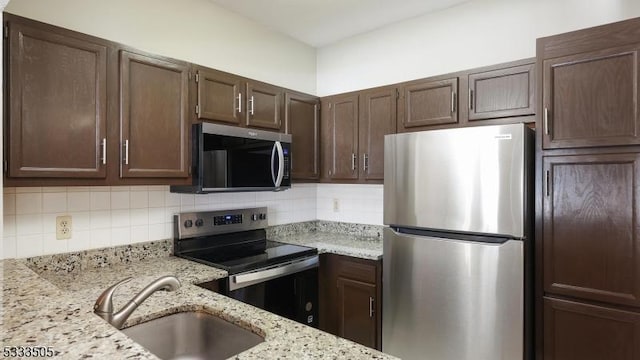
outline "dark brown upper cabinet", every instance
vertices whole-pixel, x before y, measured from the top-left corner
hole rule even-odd
[[[196,112],[198,120],[209,121],[218,121],[235,125],[240,125],[242,121],[242,116],[244,112],[243,91],[242,87],[244,82],[240,77],[230,74],[206,68],[196,68],[195,80],[197,84],[197,99]]]
[[[283,96],[283,90],[275,86],[263,83],[249,81],[246,85],[246,122],[247,126],[252,127],[278,130],[282,130],[281,111]]]
[[[349,94],[347,95],[341,95],[328,98],[323,106],[322,119],[323,157],[323,166],[324,172],[322,176],[332,180],[358,180],[358,134],[359,98],[358,94]]]
[[[440,80],[428,80],[403,86],[401,92],[403,101],[402,131],[414,131],[425,130],[434,125],[454,124],[458,123],[458,78]]]
[[[606,307],[550,298],[544,298],[544,353],[539,357],[548,360],[630,360],[640,358],[640,314]]]
[[[535,63],[490,71],[470,73],[468,77],[469,88],[468,93],[468,120],[471,121],[527,115],[534,115],[534,98],[535,88],[534,73]]]
[[[121,177],[149,177],[158,178],[167,177],[171,178],[188,177],[189,161],[189,134],[190,124],[188,110],[189,65],[180,61],[138,54],[121,49],[120,53],[120,115],[122,158]]]
[[[96,42],[94,38],[77,34],[73,36],[51,32],[35,24],[8,21],[8,73],[5,78],[8,86],[6,130],[5,139],[8,163],[8,177],[106,178],[107,102],[107,45]]]
[[[384,178],[384,136],[388,134],[392,134],[396,132],[396,118],[397,114],[396,107],[398,95],[398,90],[394,87],[389,88],[377,89],[361,92],[360,97],[359,138],[358,144],[360,163],[360,178],[366,180],[378,180],[382,181]]]
[[[622,153],[618,154],[592,154],[568,156],[546,156],[543,160],[544,181],[543,198],[543,229],[544,289],[546,293],[623,305],[640,306],[640,221],[640,153]]]
[[[638,110],[640,95],[638,87],[639,69],[639,43],[610,49],[601,49],[562,56],[541,59],[543,66],[543,93],[542,112],[544,132],[543,137],[543,146],[547,149],[640,144],[640,117]]]
[[[285,114],[286,132],[292,135],[292,147],[291,170],[292,180],[318,180],[320,176],[320,114],[320,102],[318,98],[311,96],[302,94],[287,92],[285,95]]]

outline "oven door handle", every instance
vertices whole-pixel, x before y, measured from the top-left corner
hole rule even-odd
[[[289,275],[313,268],[318,267],[319,260],[317,255],[300,261],[298,260],[274,267],[241,274],[233,275],[229,276],[229,290],[231,291],[235,290],[273,279]]]

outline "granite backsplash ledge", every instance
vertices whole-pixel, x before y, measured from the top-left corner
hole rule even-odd
[[[368,237],[381,238],[384,226],[376,225],[349,223],[318,220],[273,226],[266,229],[267,233],[267,237],[281,237],[289,235],[296,235],[304,233],[314,232],[331,233],[349,235],[361,237]]]
[[[173,251],[173,239],[164,239],[155,241],[112,247],[42,256],[26,258],[26,265],[37,273],[50,272],[56,272],[70,273],[100,268],[117,265],[136,263],[143,260],[166,257],[172,255]]]

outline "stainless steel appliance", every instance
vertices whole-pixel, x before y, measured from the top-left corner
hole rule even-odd
[[[274,313],[311,326],[318,327],[318,260],[317,249],[271,241],[266,238],[267,216],[267,208],[257,208],[216,211],[180,213],[174,216],[174,254],[187,259],[223,269],[229,273],[229,277],[224,280],[220,292],[228,296]]]
[[[384,221],[390,228],[385,228],[383,242],[383,351],[406,359],[463,360],[505,360],[526,359],[531,356],[530,283],[532,212],[533,132],[521,123],[517,125],[488,126],[387,135],[385,140]]]
[[[192,125],[192,186],[171,186],[171,192],[190,193],[203,193],[237,191],[251,191],[282,190],[290,188],[290,167],[291,135],[267,131],[236,127],[207,123],[201,123]]]

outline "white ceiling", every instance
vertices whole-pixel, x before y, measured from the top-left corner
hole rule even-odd
[[[209,0],[220,6],[315,47],[320,47],[354,35],[370,31],[392,23],[407,19],[462,3],[469,0],[317,0]]]

